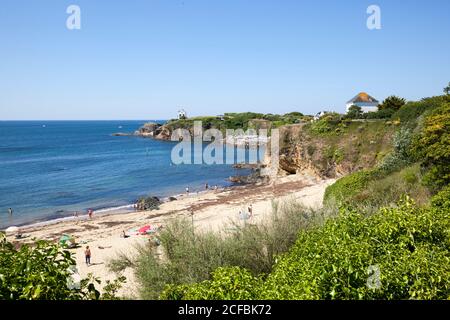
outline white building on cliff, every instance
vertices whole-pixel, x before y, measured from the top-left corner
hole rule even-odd
[[[361,107],[363,113],[371,112],[375,112],[379,110],[378,109],[379,101],[374,98],[368,94],[364,92],[361,92],[353,98],[347,102],[346,107],[346,111],[348,112],[350,107],[354,105]]]

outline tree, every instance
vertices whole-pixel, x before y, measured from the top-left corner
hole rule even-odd
[[[389,109],[397,111],[398,110],[404,105],[406,104],[406,100],[403,98],[399,97],[392,95],[394,96],[390,96],[383,101],[382,104],[378,105],[380,110]]]
[[[347,114],[347,118],[352,119],[361,119],[363,115],[362,108],[356,105],[352,105],[348,110]]]
[[[450,83],[449,81],[447,88],[446,86],[443,90],[446,95],[449,95],[450,93]]]

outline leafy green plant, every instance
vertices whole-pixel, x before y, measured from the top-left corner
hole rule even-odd
[[[449,245],[450,211],[439,207],[419,208],[409,198],[405,198],[394,208],[383,208],[376,214],[366,217],[352,210],[343,209],[338,217],[328,220],[324,225],[308,230],[300,231],[297,241],[289,253],[280,256],[272,272],[263,280],[248,273],[241,269],[221,269],[210,281],[189,285],[168,288],[162,297],[172,299],[218,299],[237,298],[268,299],[435,299],[448,299],[450,295],[450,254]]]
[[[96,289],[94,285],[95,281],[88,279],[84,279],[79,289],[70,289],[68,285],[71,279],[72,269],[76,264],[70,252],[61,248],[59,245],[43,241],[37,241],[33,247],[24,243],[18,250],[8,242],[4,236],[0,235],[0,299],[15,300],[63,300],[96,299],[100,298],[100,293]]]
[[[406,104],[406,100],[403,98],[396,96],[389,96],[379,105],[379,109],[381,110],[390,109],[395,111],[400,109],[400,108]]]
[[[351,119],[362,119],[363,117],[363,115],[362,108],[358,106],[354,105],[352,105],[348,110],[347,115],[346,113],[346,118]]]
[[[427,116],[424,122],[423,128],[420,134],[414,144],[414,150],[418,158],[423,159],[423,166],[427,171],[424,180],[427,185],[437,190],[450,183],[450,102],[444,103],[441,107],[437,108]]]
[[[313,213],[292,201],[281,205],[274,202],[272,212],[264,222],[256,224],[246,223],[234,223],[226,227],[221,233],[207,232],[199,232],[193,229],[191,220],[172,220],[161,232],[160,237],[161,245],[159,249],[148,246],[138,247],[138,254],[134,257],[122,256],[110,262],[109,267],[118,272],[127,267],[133,267],[140,290],[140,297],[144,299],[156,299],[167,286],[195,283],[211,279],[211,273],[218,268],[236,266],[246,268],[252,275],[265,274],[271,271],[277,255],[288,251],[294,242],[300,229],[308,228],[320,222],[323,217],[312,214]],[[162,252],[162,258],[157,254]]]
[[[238,267],[228,267],[226,268],[218,268],[212,272],[212,279],[197,284],[176,286],[172,285],[167,286],[161,295],[161,299],[170,300],[178,300],[182,299],[189,300],[249,300],[256,299],[259,295],[258,290],[262,283],[261,279],[252,275],[249,271]]]

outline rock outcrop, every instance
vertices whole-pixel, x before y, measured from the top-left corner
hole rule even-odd
[[[392,147],[391,141],[394,128],[388,126],[381,122],[376,123],[366,123],[364,126],[356,128],[348,128],[344,132],[327,135],[316,134],[307,128],[305,124],[301,124],[285,126],[280,128],[280,139],[279,174],[297,174],[299,173],[318,178],[336,178],[353,172],[358,170],[375,167],[379,159],[390,151]]]

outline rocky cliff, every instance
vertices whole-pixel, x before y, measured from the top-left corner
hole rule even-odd
[[[284,126],[280,128],[280,143],[279,174],[293,174],[300,173],[320,178],[336,178],[358,170],[372,167],[392,149],[391,141],[395,127],[383,121],[378,122],[356,123],[348,123],[339,130],[321,134],[313,131],[310,124],[303,124]]]

